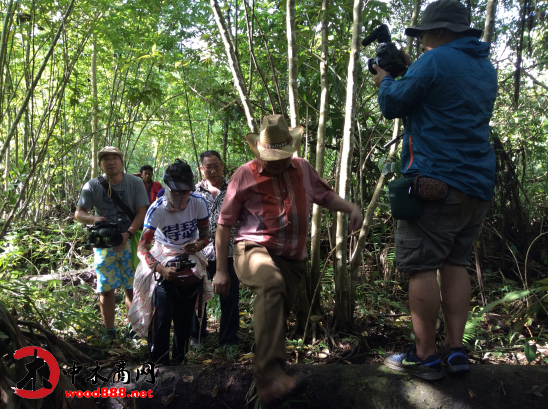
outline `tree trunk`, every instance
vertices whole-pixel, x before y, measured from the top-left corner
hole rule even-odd
[[[9,188],[10,172],[10,147],[8,144],[8,146],[5,159],[6,160],[5,164],[4,175],[5,189],[7,192]]]
[[[268,58],[271,71],[272,77],[276,90],[278,102],[279,104],[280,114],[284,114],[284,105],[282,101],[275,68],[266,38],[263,32],[259,20],[254,12],[253,16],[260,34],[263,41],[264,46],[264,50]]]
[[[199,180],[202,180],[203,176],[200,168],[200,164],[199,157],[196,144],[192,120],[189,101],[188,94],[186,87],[185,88],[185,94],[184,92],[185,97],[188,120],[193,148],[195,155],[196,166],[198,171]],[[184,70],[182,71],[184,80],[186,81]]]
[[[92,133],[91,156],[91,177],[92,179],[97,177],[97,168],[98,138],[98,117],[97,72],[97,49],[95,35],[92,47],[93,51],[92,52],[91,77],[92,95],[93,102],[92,103],[92,117],[91,121]]]
[[[246,19],[246,23],[248,39],[250,55],[254,65],[250,64],[249,85],[250,90],[252,86],[253,72],[253,66],[254,66],[257,71],[259,75],[264,88],[266,90],[273,114],[276,114],[274,104],[271,93],[269,89],[265,78],[259,66],[254,52],[253,41],[253,26],[254,6],[254,2],[252,8],[252,15],[250,20],[249,13],[247,9],[248,5],[246,0],[244,0],[244,8]]]
[[[292,409],[309,408],[336,408],[340,409],[365,408],[381,408],[462,409],[466,408],[483,409],[512,409],[516,408],[545,409],[547,400],[539,386],[548,378],[548,366],[472,365],[472,372],[464,377],[446,377],[436,382],[427,382],[415,377],[391,370],[384,366],[362,365],[291,365],[287,373],[303,371],[308,375],[310,382],[301,395],[289,401]],[[152,398],[117,398],[101,399],[102,408],[117,409],[123,407],[138,409],[148,409],[152,407],[202,408],[215,409],[254,407],[252,383],[253,379],[250,365],[212,365],[206,366],[186,365],[182,366],[156,368],[155,385],[145,382],[150,377],[141,377],[137,383],[133,370],[130,384],[109,383],[101,387],[125,387],[127,392],[152,390]],[[102,370],[101,375],[109,377],[109,370]]]
[[[230,39],[228,31],[220,10],[217,0],[210,0],[210,4],[216,21],[224,44],[230,68],[232,73],[235,86],[239,93],[242,104],[247,120],[250,131],[257,134],[259,129],[255,120],[253,107],[250,103],[246,86],[241,70],[241,68]]]
[[[353,26],[351,47],[347,78],[347,88],[345,108],[345,121],[343,131],[343,143],[341,151],[341,162],[338,192],[340,197],[348,200],[351,174],[352,155],[354,138],[355,120],[357,77],[361,29],[362,0],[354,0],[353,13]],[[348,276],[348,214],[337,212],[337,229],[335,259],[335,303],[334,316],[339,330],[348,331],[352,315],[351,309],[353,296],[350,292]]]
[[[521,5],[520,16],[521,22],[519,42],[516,52],[516,62],[514,76],[514,103],[517,108],[519,100],[520,86],[521,73],[522,67],[522,59],[524,40],[524,33],[526,28],[527,8],[527,1],[523,1],[525,2]]]
[[[328,111],[328,92],[329,86],[328,82],[327,69],[328,29],[328,15],[327,11],[329,0],[322,0],[322,25],[321,29],[322,35],[320,73],[321,97],[320,101],[319,116],[316,151],[316,170],[323,179],[324,174],[324,161],[325,143],[326,119]],[[312,288],[314,289],[320,279],[321,271],[320,251],[322,216],[322,208],[315,204],[313,206],[311,228],[311,263],[310,272]],[[320,297],[316,297],[312,307],[315,313],[319,313],[321,309]]]
[[[229,124],[229,120],[228,113],[225,117],[223,121],[223,130],[222,137],[223,135],[222,152],[222,157],[223,163],[225,163],[226,165],[227,159],[228,139]]]
[[[495,23],[496,14],[497,0],[488,0],[486,10],[486,18],[484,32],[483,41],[485,42],[492,43],[494,39],[494,35]]]
[[[414,5],[413,12],[410,25],[412,26],[417,24],[419,12],[420,12],[421,0],[414,0]],[[407,47],[406,51],[408,55],[412,55],[411,54],[413,47],[413,42],[414,38],[412,37],[408,37],[407,40]]]
[[[295,0],[287,0],[286,7],[287,5],[286,24],[288,47],[288,89],[290,112],[290,119],[291,127],[295,127],[300,126],[298,93],[298,86],[297,82],[298,76],[298,55],[296,42],[295,23]],[[297,150],[297,154],[299,154],[301,150]]]
[[[353,291],[352,294],[355,293],[359,268],[362,262],[363,252],[366,243],[370,228],[372,219],[377,207],[377,203],[381,193],[387,177],[381,174],[370,202],[365,215],[363,224],[359,235],[358,242],[352,256],[350,269],[351,273],[350,273],[352,280],[351,287]],[[420,10],[421,0],[415,0],[413,15],[410,24],[412,26],[417,24],[418,18],[418,10]],[[393,161],[396,151],[398,143],[391,144],[391,146],[387,161]],[[400,120],[396,119],[394,123],[393,138],[394,138],[399,134]],[[413,43],[408,41],[407,44],[407,54],[411,54]]]
[[[298,91],[297,76],[298,78],[298,55],[296,42],[295,23],[295,0],[286,0],[286,25],[288,48],[288,87],[290,116],[290,126],[294,128],[300,126]],[[295,307],[296,320],[295,331],[300,334],[304,331],[310,306],[309,302],[311,294],[310,278],[307,274],[302,277],[300,282],[299,291]],[[301,146],[295,152],[294,156],[301,156]],[[285,116],[284,112],[280,113]]]
[[[387,176],[381,174],[368,207],[365,214],[364,221],[361,228],[357,244],[352,255],[350,266],[351,284],[351,288],[352,294],[355,294],[359,269],[362,262],[363,252],[370,229],[373,217],[377,208],[377,203],[387,179],[393,175]],[[390,148],[389,154],[386,160],[388,162],[392,162],[395,156],[398,143],[394,143]],[[400,119],[396,119],[394,122],[393,138],[398,136],[400,125]]]
[[[7,52],[7,45],[10,31],[13,21],[14,11],[18,4],[17,2],[14,9],[14,0],[10,0],[6,8],[1,37],[0,38],[0,90],[3,90],[4,68]],[[0,95],[0,124],[2,124],[4,112],[3,107],[3,100],[4,96],[2,92]]]

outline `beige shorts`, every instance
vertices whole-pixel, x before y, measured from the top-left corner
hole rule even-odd
[[[439,269],[444,263],[466,266],[470,264],[470,258],[474,242],[478,234],[481,224],[489,209],[491,202],[470,196],[450,186],[448,196],[444,201],[424,202],[424,211],[418,219],[412,220],[399,220],[397,226],[396,237],[396,266],[398,270],[408,273]]]

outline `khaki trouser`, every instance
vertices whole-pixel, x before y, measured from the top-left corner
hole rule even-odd
[[[307,265],[305,260],[298,261],[272,255],[268,251],[264,246],[250,241],[237,242],[234,249],[234,265],[236,273],[241,282],[257,294],[253,305],[254,311],[255,355],[253,363],[254,374],[257,380],[257,388],[262,388],[270,381],[280,376],[283,372],[286,360],[286,354],[285,345],[287,320],[299,288],[301,276],[306,273]]]

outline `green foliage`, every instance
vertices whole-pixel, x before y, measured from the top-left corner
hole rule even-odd
[[[526,297],[530,294],[531,294],[531,290],[524,290],[522,291],[514,291],[506,294],[502,299],[498,300],[495,301],[487,305],[480,313],[480,315],[486,314],[489,311],[494,307],[505,302],[509,302],[522,299]]]
[[[508,347],[522,350],[528,363],[534,362],[541,356],[537,351],[537,344],[545,345],[548,340],[548,336],[541,333],[537,336],[532,336],[529,326],[533,321],[533,317],[542,311],[534,307],[543,302],[542,292],[547,290],[538,286],[529,290],[520,290],[507,292],[502,298],[492,302],[482,309],[474,308],[466,323],[463,340],[472,350],[480,351],[494,347],[494,352],[506,350]],[[510,316],[506,323],[511,326],[507,333],[499,333],[500,325],[486,325],[489,312],[495,308],[503,309],[503,316],[505,316],[504,311],[508,311],[512,304],[528,297],[533,299],[532,306],[526,309],[520,308]],[[521,334],[525,325],[530,336],[525,337]]]
[[[82,244],[85,233],[83,227],[80,223],[65,225],[63,221],[52,219],[38,225],[20,225],[7,234],[4,240],[0,241],[0,246],[3,250],[0,254],[0,278],[6,279],[10,277],[16,278],[27,275],[45,274],[66,271],[78,265],[80,249],[75,253],[76,247]]]
[[[81,340],[89,341],[96,338],[98,334],[98,329],[102,327],[102,320],[97,310],[97,303],[90,295],[94,292],[88,285],[63,286],[61,280],[52,280],[45,283],[27,280],[12,279],[8,281],[0,280],[1,291],[0,301],[9,310],[15,309],[22,320],[34,321],[38,318],[43,325],[64,336]]]

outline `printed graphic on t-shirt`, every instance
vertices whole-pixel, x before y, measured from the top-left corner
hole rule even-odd
[[[115,204],[114,200],[110,197],[109,197],[107,192],[103,189],[102,196],[102,202],[108,205],[113,205]],[[125,190],[121,191],[115,190],[116,193],[124,203],[129,203],[126,199],[126,192]]]
[[[181,239],[192,238],[196,234],[197,228],[197,220],[194,219],[183,223],[178,223],[164,226],[161,228],[162,232],[166,238],[173,242],[177,242]]]
[[[206,201],[199,195],[192,193],[187,206],[183,211],[177,212],[168,212],[165,207],[164,199],[159,199],[152,204],[148,210],[144,222],[144,227],[155,230],[155,240],[167,246],[171,246],[174,248],[179,248],[186,243],[193,240],[198,237],[198,222],[208,219],[209,215]]]

